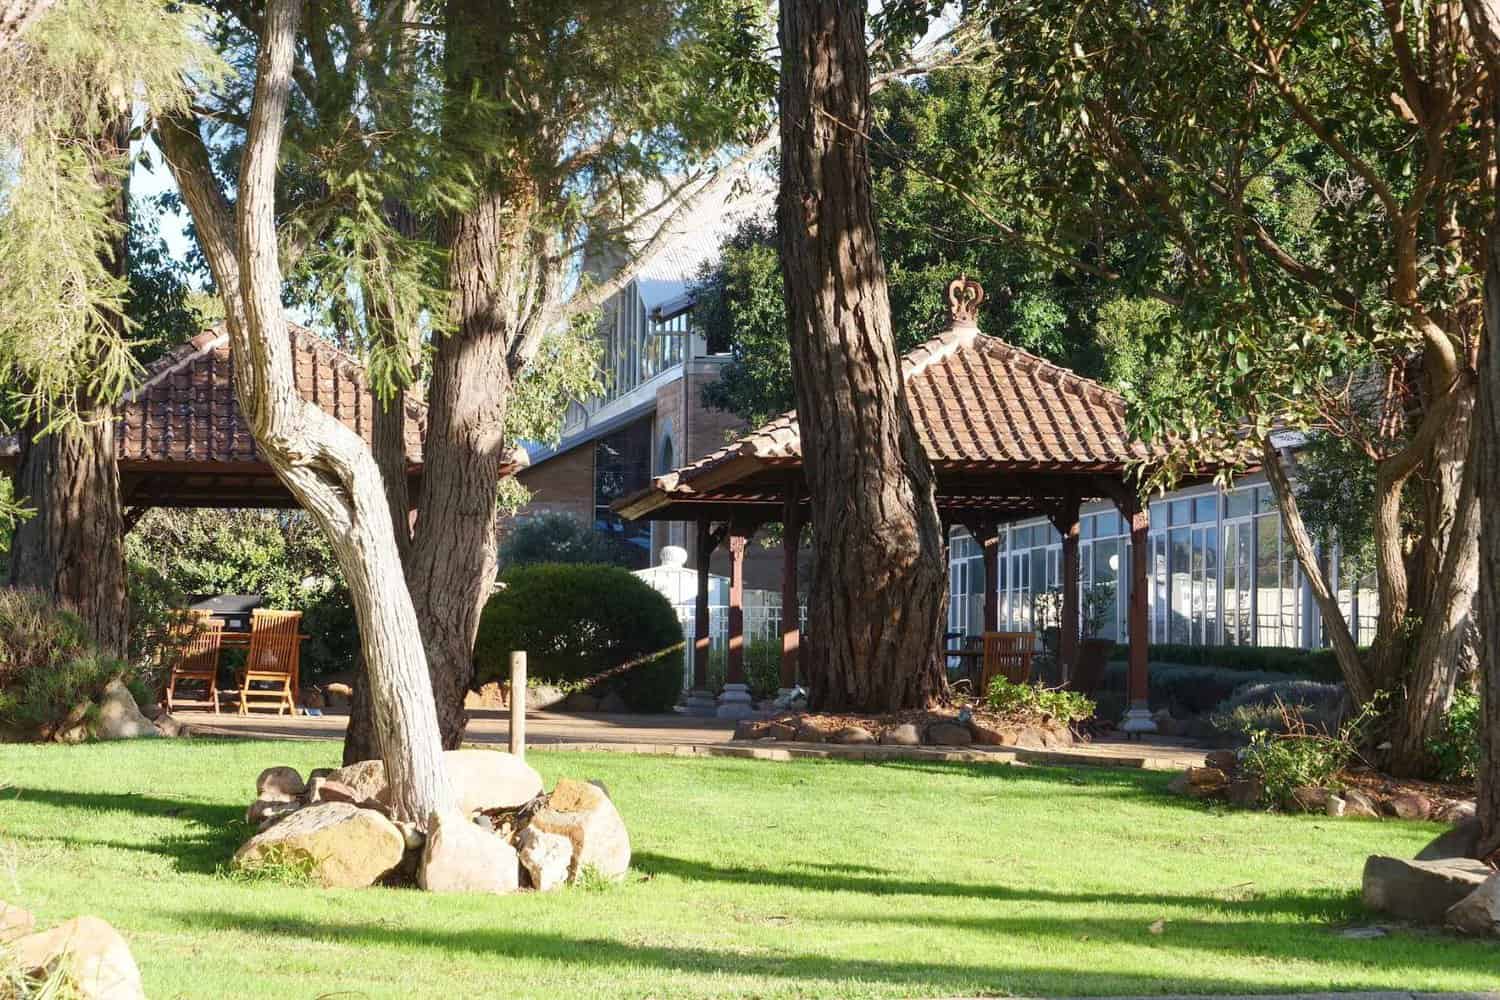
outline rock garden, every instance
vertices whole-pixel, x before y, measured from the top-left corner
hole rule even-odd
[[[234,855],[232,869],[245,875],[298,879],[329,888],[356,888],[374,885],[414,885],[432,892],[512,893],[525,889],[548,891],[580,880],[621,878],[630,867],[631,847],[624,821],[602,784],[561,779],[549,794],[537,772],[512,754],[480,749],[445,751],[445,764],[459,801],[453,813],[434,815],[425,830],[390,818],[384,765],[377,759],[335,769],[316,769],[305,778],[294,768],[279,765],[265,769],[256,780],[256,796],[244,818],[259,829]]]

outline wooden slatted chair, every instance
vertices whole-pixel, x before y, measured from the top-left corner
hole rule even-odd
[[[211,703],[215,714],[220,713],[220,692],[217,685],[222,641],[222,622],[205,611],[191,611],[169,625],[163,652],[170,660],[165,699],[168,711],[172,711],[185,700],[179,699],[177,690],[180,682],[186,681],[203,684],[205,689],[203,699],[192,699],[193,703]]]
[[[252,613],[249,646],[239,691],[239,714],[246,715],[253,703],[269,707],[275,705],[278,716],[286,712],[295,715],[293,685],[297,677],[300,640],[299,631],[301,612],[255,609]],[[269,688],[255,688],[254,684],[270,684]]]
[[[983,636],[984,649],[982,682],[980,690],[981,696],[987,692],[993,679],[998,676],[1002,676],[1014,683],[1025,683],[1030,680],[1035,642],[1035,635],[1030,632],[985,632]]]

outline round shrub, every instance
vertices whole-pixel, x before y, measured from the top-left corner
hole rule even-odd
[[[640,659],[644,662],[593,687],[617,691],[633,711],[658,712],[670,710],[681,692],[683,679],[683,633],[668,599],[625,569],[604,565],[551,563],[513,566],[501,576],[502,587],[490,598],[483,612],[475,647],[475,685],[508,680],[510,651],[523,650],[528,653],[528,677],[566,687],[586,684],[589,679]]]

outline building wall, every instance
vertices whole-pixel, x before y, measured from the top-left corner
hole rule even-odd
[[[555,457],[536,467],[523,470],[516,478],[532,493],[531,502],[517,514],[518,518],[545,513],[568,513],[587,523],[592,522],[594,510],[594,445],[591,441]]]

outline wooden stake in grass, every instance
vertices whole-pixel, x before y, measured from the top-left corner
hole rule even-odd
[[[520,760],[525,758],[525,715],[527,684],[527,655],[525,651],[512,651],[510,658],[510,684],[508,697],[510,713],[509,738],[509,752]]]

